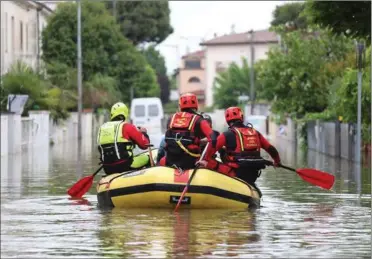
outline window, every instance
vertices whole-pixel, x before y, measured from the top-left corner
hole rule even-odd
[[[145,106],[143,105],[136,105],[134,109],[135,118],[136,117],[144,117],[145,115]]]
[[[20,49],[22,52],[23,48],[23,24],[21,20],[20,22]]]
[[[14,18],[12,15],[11,20],[11,41],[10,46],[12,46],[12,52],[14,52],[15,46],[15,33],[14,29],[15,31],[14,24]]]
[[[185,60],[185,68],[188,69],[199,69],[201,68],[201,64],[200,60]]]
[[[200,79],[197,77],[192,77],[187,81],[190,83],[200,83]]]
[[[152,104],[148,106],[148,113],[150,117],[157,117],[159,114],[159,110],[158,105],[154,104]]]
[[[4,37],[5,45],[5,52],[8,52],[8,15],[9,14],[5,13],[5,33]]]

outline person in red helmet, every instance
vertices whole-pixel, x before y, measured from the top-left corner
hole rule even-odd
[[[228,125],[229,129],[218,136],[216,147],[208,148],[207,154],[205,160],[200,162],[202,166],[228,175],[233,177],[237,177],[245,181],[255,187],[261,196],[263,195],[255,183],[255,182],[260,175],[261,169],[264,169],[266,165],[265,160],[261,157],[260,152],[261,148],[268,152],[274,161],[274,166],[279,165],[281,160],[277,149],[266,140],[251,124],[243,125],[244,117],[240,107],[230,107],[225,112],[225,118]],[[226,147],[226,152],[222,160],[223,164],[218,162],[212,158],[213,154],[222,147]]]
[[[210,142],[214,148],[217,141],[217,136],[216,136],[207,120],[201,115],[197,113],[198,107],[198,101],[196,95],[187,93],[180,96],[179,101],[179,107],[180,111],[171,116],[167,124],[167,129],[165,135],[165,147],[166,155],[160,160],[159,164],[165,166],[172,166],[184,170],[194,168],[196,162],[200,157],[201,153],[200,142],[201,139],[206,137],[209,143]]]

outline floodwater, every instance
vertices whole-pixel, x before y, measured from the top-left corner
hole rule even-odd
[[[76,143],[66,143],[57,146],[32,149],[16,157],[3,157],[1,161],[1,258],[8,258],[80,258],[223,258],[230,257],[253,258],[371,258],[371,222],[370,169],[364,167],[359,175],[352,164],[344,161],[337,161],[315,153],[295,154],[288,143],[281,151],[283,163],[299,167],[304,166],[315,167],[335,174],[337,178],[333,191],[322,190],[305,182],[294,172],[269,168],[263,172],[257,183],[263,193],[262,208],[252,212],[246,211],[216,210],[206,211],[192,210],[180,210],[177,215],[168,210],[128,210],[116,209],[105,211],[98,209],[94,186],[84,200],[70,200],[65,192],[80,176],[76,176]],[[96,149],[90,141],[85,141],[83,149],[84,175],[92,174],[98,168]],[[370,161],[366,161],[365,166],[370,168]],[[160,143],[157,136],[153,143]]]

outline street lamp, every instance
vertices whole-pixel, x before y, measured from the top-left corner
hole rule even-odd
[[[255,60],[254,53],[254,33],[253,29],[249,31],[247,35],[250,45],[250,57],[251,61],[250,62],[251,65],[250,70],[250,90],[251,108],[251,115],[253,115],[254,111],[254,87],[255,89],[254,80],[254,58]]]

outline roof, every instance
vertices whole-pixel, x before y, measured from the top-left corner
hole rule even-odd
[[[220,45],[241,44],[246,44],[250,43],[248,36],[247,36],[249,32],[242,32],[244,33],[231,34],[218,37],[201,43],[200,45],[206,45],[204,46],[213,45]],[[255,31],[253,32],[254,36],[254,43],[275,43],[279,42],[278,37],[275,33],[270,31],[266,29],[267,30],[261,30]]]
[[[41,10],[42,9],[45,9],[51,13],[55,12],[47,5],[41,1],[32,0],[32,2],[33,2],[39,6]]]
[[[204,58],[205,56],[205,50],[201,50],[197,51],[187,54],[183,56],[182,55],[182,59],[186,58],[195,57],[200,58]]]

